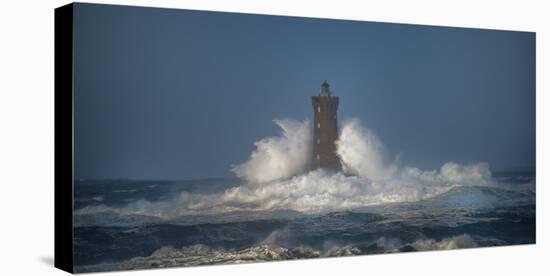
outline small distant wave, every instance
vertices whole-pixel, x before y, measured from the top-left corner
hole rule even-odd
[[[432,239],[423,240],[419,240],[410,245],[419,251],[436,250],[445,250],[467,248],[473,248],[479,246],[477,242],[472,239],[469,235],[462,235],[456,237],[440,240],[442,241],[436,241]]]
[[[398,240],[392,239],[381,238],[377,240],[377,246],[383,248],[383,253],[418,251],[447,250],[472,248],[490,246],[495,246],[506,245],[507,243],[501,240],[490,238],[476,236],[472,236],[467,234],[464,234],[438,240],[432,239],[420,239],[410,243],[403,243]]]

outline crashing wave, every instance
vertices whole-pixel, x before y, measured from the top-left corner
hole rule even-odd
[[[465,235],[457,236],[452,238],[440,240],[441,241],[436,241],[432,239],[422,240],[415,241],[411,246],[415,248],[415,249],[419,251],[434,250],[445,250],[467,248],[474,248],[479,246],[477,242],[472,239],[469,235],[463,234]]]
[[[362,128],[358,120],[350,120],[343,125],[340,137],[337,142],[337,151],[345,165],[344,172],[330,173],[320,169],[314,171],[304,172],[309,166],[311,132],[309,122],[297,122],[289,120],[274,120],[282,129],[282,136],[265,138],[256,143],[256,149],[247,161],[235,167],[233,171],[245,181],[242,185],[230,188],[222,192],[208,193],[196,193],[182,192],[176,200],[157,202],[137,201],[122,207],[112,208],[112,215],[137,217],[141,216],[169,220],[184,216],[223,214],[238,212],[271,212],[279,210],[290,210],[306,214],[324,213],[394,203],[416,202],[436,197],[459,187],[487,187],[503,189],[510,188],[492,178],[491,171],[487,163],[477,163],[465,165],[452,162],[446,163],[437,170],[426,171],[411,167],[400,168],[397,161],[390,162],[382,143],[370,130]],[[75,215],[87,215],[100,212],[109,207],[100,205],[86,207],[75,211]],[[468,199],[472,206],[476,206],[475,201],[483,202],[484,198],[472,198]],[[88,216],[87,221],[94,221]]]
[[[403,243],[399,240],[380,238],[366,248],[350,245],[335,247],[323,251],[303,246],[298,246],[290,249],[273,244],[264,244],[240,250],[229,250],[221,248],[214,248],[200,244],[179,248],[168,246],[161,247],[148,256],[142,257],[135,257],[119,263],[113,263],[83,266],[79,266],[75,269],[79,272],[119,270],[130,270],[156,268],[181,267],[190,266],[260,262],[315,258],[349,256],[382,253],[390,253],[412,251],[420,251],[443,250],[505,245],[506,243],[500,240],[480,237],[474,237],[464,234],[439,240],[429,239],[422,239],[409,243]],[[379,250],[373,250],[373,246],[379,248]]]
[[[216,249],[203,245],[195,245],[178,249],[171,247],[162,247],[149,256],[145,257],[135,257],[118,265],[121,270],[153,268],[203,265],[224,264],[285,260],[311,258],[355,255],[360,254],[359,250],[350,246],[337,249],[324,253],[311,248],[301,246],[290,249],[273,245],[263,245],[252,247],[237,251],[232,251],[221,249]]]
[[[310,158],[312,150],[311,147],[312,135],[309,121],[299,122],[291,120],[273,120],[282,130],[282,136],[265,138],[255,143],[256,149],[252,153],[250,159],[246,162],[235,166],[232,170],[241,178],[253,183],[264,183],[279,179],[290,177],[304,172],[309,166]]]
[[[383,253],[405,252],[412,251],[423,251],[444,250],[461,249],[481,247],[506,245],[507,243],[498,239],[477,236],[473,236],[466,234],[445,238],[439,240],[431,239],[420,239],[410,243],[404,243],[397,239],[392,239],[380,238],[376,241],[376,245],[381,248]]]

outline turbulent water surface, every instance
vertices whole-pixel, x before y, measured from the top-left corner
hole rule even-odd
[[[343,123],[337,143],[337,153],[343,165],[341,173],[321,170],[308,171],[311,154],[311,126],[307,121],[275,120],[282,130],[281,136],[261,139],[247,161],[232,168],[238,178],[177,181],[86,180],[75,181],[74,243],[76,272],[83,272],[234,263],[446,249],[535,243],[535,173],[493,173],[487,163],[462,164],[447,162],[437,169],[427,171],[399,164],[399,159],[388,158],[382,142],[369,130],[362,127],[357,119]]]
[[[191,196],[219,194],[241,185],[239,179],[210,179],[190,181],[79,181],[75,186],[75,262],[77,272],[234,263],[383,253],[392,252],[447,249],[535,243],[535,206],[534,175],[508,174],[494,177],[502,186],[466,186],[456,185],[438,195],[414,201],[377,204],[363,207],[321,212],[302,212],[282,209],[260,210],[243,203],[241,209],[225,212],[200,214],[177,209],[183,195]]]

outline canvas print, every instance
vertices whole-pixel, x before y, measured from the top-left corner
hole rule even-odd
[[[226,264],[528,244],[536,242],[535,223],[535,32],[476,29],[309,18],[75,3],[74,9],[74,203],[73,217],[74,271],[87,272]]]

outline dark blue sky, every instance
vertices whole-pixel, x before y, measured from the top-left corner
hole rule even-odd
[[[462,163],[485,161],[495,170],[535,168],[535,34],[531,33],[333,20],[97,5],[77,4],[75,14],[75,114],[76,142],[75,169],[77,178],[180,179],[231,175],[230,166],[247,160],[256,140],[279,133],[271,119],[278,118],[311,119],[313,114],[309,96],[317,93],[323,80],[329,80],[333,94],[340,96],[339,119],[358,117],[365,126],[375,131],[393,155],[403,153],[403,164],[424,169],[436,169],[449,160]]]

